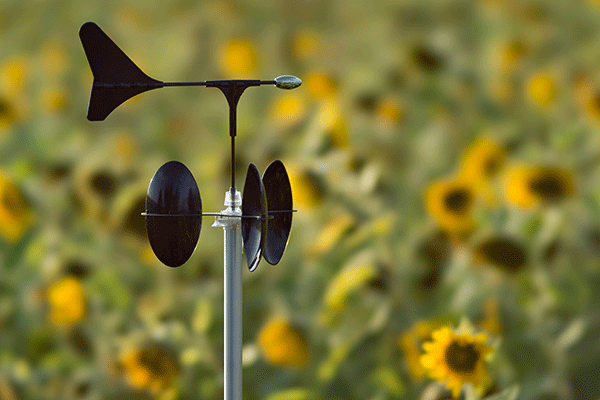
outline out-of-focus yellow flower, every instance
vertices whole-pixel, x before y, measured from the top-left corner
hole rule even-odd
[[[87,213],[94,218],[99,218],[102,220],[106,218],[110,201],[117,192],[118,182],[118,178],[114,171],[93,165],[87,165],[83,164],[78,167],[75,172],[75,184],[76,192],[81,201],[81,203]]]
[[[303,119],[306,113],[306,105],[304,100],[298,93],[290,92],[284,92],[275,98],[274,102],[272,103],[270,112],[274,122],[281,127],[289,127],[295,125]]]
[[[513,40],[506,43],[501,46],[498,53],[498,63],[502,69],[507,71],[511,71],[515,69],[520,62],[524,55],[526,50],[525,44],[519,40]]]
[[[146,194],[144,186],[134,185],[119,192],[111,203],[110,212],[111,224],[111,228],[124,234],[128,241],[134,245],[140,251],[140,255],[143,261],[149,261],[148,264],[153,264],[156,258],[150,248],[145,248],[148,244],[144,217],[140,218],[141,214],[146,210]],[[148,259],[145,258],[144,249],[148,250]]]
[[[482,184],[486,184],[498,173],[504,162],[505,156],[505,150],[495,142],[486,137],[480,137],[468,147],[462,157],[460,170],[461,174],[465,179],[473,181],[477,185]]]
[[[294,37],[292,41],[292,52],[295,57],[301,60],[307,59],[317,54],[321,47],[321,39],[319,35],[313,30],[305,29],[298,32]]]
[[[401,102],[394,98],[389,97],[385,97],[378,101],[375,107],[374,111],[375,115],[379,122],[387,126],[390,126],[395,124],[401,122],[404,116],[404,110]]]
[[[600,92],[594,82],[587,75],[577,76],[574,83],[575,95],[577,102],[585,114],[594,122],[600,122]]]
[[[518,244],[515,240],[503,237],[491,237],[478,244],[475,253],[476,260],[480,262],[489,263],[497,267],[510,272],[514,272],[519,270],[527,264],[527,255],[524,248]]]
[[[29,205],[17,185],[7,179],[4,175],[0,174],[0,233],[10,241],[14,242],[21,238],[28,228],[33,220],[33,213]]]
[[[288,173],[293,195],[293,202],[298,205],[310,208],[316,206],[319,202],[321,197],[319,191],[308,176],[307,172],[297,169],[289,168]]]
[[[504,163],[505,157],[505,150],[498,144],[486,137],[480,137],[467,148],[462,158],[460,168],[460,175],[467,181],[472,183],[478,192],[483,193],[489,202],[493,202],[493,197],[489,187],[490,180],[496,176]]]
[[[347,148],[350,142],[348,135],[348,130],[342,114],[337,104],[334,100],[330,99],[321,104],[317,113],[318,124],[322,130],[328,134],[332,145],[337,148]]]
[[[540,106],[548,106],[554,101],[556,94],[556,85],[552,77],[547,73],[539,73],[530,77],[527,83],[527,92],[530,100]]]
[[[156,395],[166,390],[170,386],[177,376],[179,368],[175,358],[167,351],[163,348],[159,346],[149,346],[140,349],[134,348],[124,351],[121,357],[121,361],[127,381],[130,385],[139,390],[147,390]]]
[[[475,200],[476,192],[472,182],[468,182],[461,177],[436,181],[430,185],[426,192],[426,206],[428,211],[437,221],[441,229],[458,234],[467,233],[473,226],[471,211]]]
[[[336,95],[338,90],[338,86],[333,77],[329,74],[323,71],[313,71],[304,77],[304,83],[309,94],[316,99],[329,99]]]
[[[507,171],[505,179],[505,192],[509,202],[523,208],[530,208],[539,203],[546,203],[558,201],[571,196],[574,192],[574,186],[571,174],[566,170],[553,167],[525,166],[514,166]]]
[[[13,124],[18,118],[18,112],[16,107],[13,101],[7,97],[0,96],[0,135],[3,130]]]
[[[243,78],[252,75],[256,72],[258,65],[258,58],[256,53],[255,46],[248,38],[236,38],[224,44],[219,51],[219,61],[221,69],[227,77],[235,78],[239,77]]]
[[[348,296],[364,284],[372,279],[376,276],[377,271],[375,266],[369,258],[363,260],[362,258],[351,263],[343,268],[330,283],[325,293],[324,302],[327,311],[331,311],[334,313],[338,313],[344,310]]]
[[[410,372],[415,379],[419,380],[425,377],[427,372],[420,362],[420,357],[423,355],[422,348],[423,343],[432,339],[431,335],[436,330],[440,328],[442,324],[434,321],[424,320],[420,320],[412,325],[410,329],[401,335],[398,342],[405,355],[405,359],[408,365]]]
[[[15,56],[0,65],[0,88],[4,94],[12,96],[18,95],[23,89],[26,83],[28,76],[28,68],[26,58],[19,56]]]
[[[84,318],[86,311],[86,298],[85,293],[80,281],[76,278],[72,276],[67,276],[50,287],[47,294],[51,308],[50,313],[50,319],[53,324],[58,326],[73,325],[80,321]]]
[[[267,361],[275,365],[294,367],[301,367],[307,364],[309,356],[309,351],[306,338],[300,331],[286,320],[282,318],[274,318],[265,324],[261,329],[258,336],[258,344],[263,354]]]
[[[446,326],[432,332],[432,340],[423,344],[424,354],[420,359],[422,365],[426,370],[429,377],[440,382],[445,382],[447,387],[451,391],[454,398],[458,398],[463,385],[468,382],[472,383],[476,391],[481,393],[491,384],[485,362],[487,357],[493,352],[493,348],[485,343],[488,339],[487,335],[481,333],[474,335],[466,328],[456,333]]]
[[[46,89],[42,92],[41,99],[41,105],[43,110],[50,112],[56,112],[64,110],[66,108],[67,104],[68,95],[66,90],[62,87],[51,87]]]
[[[42,67],[45,72],[51,75],[62,75],[68,66],[68,54],[63,44],[56,42],[50,42],[42,48],[41,55]]]
[[[354,219],[350,213],[344,213],[333,218],[322,230],[310,252],[311,254],[320,255],[332,248],[342,236],[354,223]]]
[[[593,121],[597,122],[600,121],[600,92],[590,96],[585,100],[584,107],[585,112],[586,110],[587,115],[591,117]]]

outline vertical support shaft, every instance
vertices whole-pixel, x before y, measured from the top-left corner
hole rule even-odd
[[[217,217],[213,227],[224,227],[224,400],[242,400],[242,261],[241,208],[241,193],[233,187],[226,193],[225,202],[226,209]]]
[[[241,261],[242,257],[241,210],[242,201],[240,192],[235,189],[235,139],[237,127],[237,105],[240,97],[247,87],[260,85],[262,81],[254,80],[234,80],[230,81],[206,81],[206,87],[218,87],[226,97],[229,107],[229,128],[231,140],[231,189],[226,193],[225,204],[228,208],[222,212],[223,216],[218,216],[213,226],[224,227],[224,400],[242,400],[242,274]]]
[[[235,196],[235,166],[235,136],[231,136],[231,186],[230,190],[231,196]]]

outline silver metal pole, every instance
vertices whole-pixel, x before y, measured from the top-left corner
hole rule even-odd
[[[242,202],[241,193],[232,187],[225,195],[225,205],[227,209],[222,212],[223,216],[217,216],[215,222],[212,226],[224,228],[224,400],[242,400],[242,263],[241,206]],[[231,197],[234,192],[234,198]]]

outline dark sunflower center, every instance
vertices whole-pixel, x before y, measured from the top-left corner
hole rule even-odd
[[[596,110],[600,109],[600,94],[596,94],[592,99],[590,103],[591,106],[593,107],[594,111],[598,111]]]
[[[544,199],[549,200],[553,200],[563,198],[567,193],[566,183],[555,173],[549,171],[535,178],[530,181],[530,187],[532,191]]]
[[[454,213],[459,214],[463,213],[467,210],[470,200],[470,194],[466,189],[462,188],[457,188],[452,190],[447,193],[444,199],[444,204],[447,210]]]
[[[7,210],[14,216],[19,216],[23,214],[27,209],[27,204],[20,191],[16,190],[7,190],[4,194],[0,196],[0,205]]]
[[[462,345],[454,341],[448,346],[445,352],[445,360],[447,365],[453,372],[464,373],[473,373],[480,358],[480,353],[474,345],[470,343]]]
[[[0,116],[3,116],[10,115],[11,111],[11,106],[9,102],[4,99],[0,98]]]
[[[482,243],[479,247],[479,251],[487,261],[499,266],[503,267],[510,271],[516,271],[525,265],[527,261],[526,255],[523,249],[516,243],[511,240],[500,238],[494,238]]]
[[[140,214],[146,211],[146,201],[145,196],[139,198],[125,216],[124,225],[125,230],[141,237],[146,238],[146,226],[144,218],[140,218]]]
[[[429,49],[425,47],[420,47],[415,49],[413,55],[416,62],[419,67],[426,71],[431,72],[435,72],[440,69],[442,62],[441,57]]]
[[[116,184],[115,180],[109,173],[105,172],[96,172],[91,178],[90,184],[94,191],[101,195],[105,197],[110,197],[114,192],[116,188]]]
[[[140,364],[147,368],[153,375],[164,378],[168,379],[173,372],[175,367],[170,359],[168,355],[161,351],[156,349],[149,349],[142,352],[139,357]]]

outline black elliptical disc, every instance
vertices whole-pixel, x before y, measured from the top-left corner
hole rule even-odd
[[[202,216],[202,204],[200,194],[194,177],[185,165],[177,161],[169,161],[161,166],[157,171],[150,182],[146,199],[146,228],[150,244],[157,258],[164,264],[170,267],[178,267],[184,264],[191,256],[196,248],[201,228]]]
[[[257,168],[252,162],[248,168],[243,191],[242,204],[242,235],[245,255],[250,272],[254,271],[259,264],[264,244],[267,228],[267,202],[264,187]]]
[[[291,186],[287,172],[282,162],[278,160],[271,163],[267,168],[262,179],[265,190],[267,201],[269,218],[268,222],[263,254],[266,261],[272,265],[276,265],[281,259],[287,245],[292,223],[292,213],[293,203]]]

